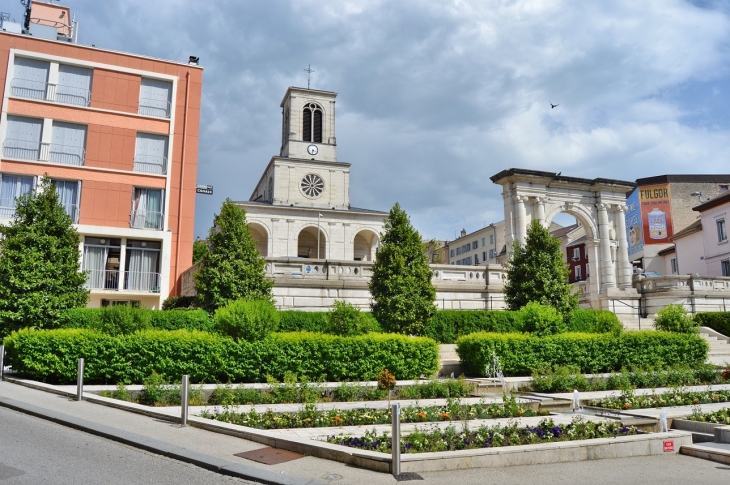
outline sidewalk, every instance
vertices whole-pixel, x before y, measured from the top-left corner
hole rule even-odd
[[[261,444],[193,427],[181,427],[176,424],[93,403],[73,401],[66,397],[2,381],[0,385],[0,405],[45,418],[134,446],[200,466],[238,477],[271,484],[301,485],[328,482],[327,476],[341,476],[337,483],[380,485],[397,483],[391,475],[350,467],[344,464],[309,456],[277,465],[266,465],[236,457],[234,454],[266,447]]]

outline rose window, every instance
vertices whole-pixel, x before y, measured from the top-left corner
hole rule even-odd
[[[314,198],[320,196],[324,188],[324,182],[321,177],[315,174],[309,174],[304,176],[301,182],[300,186],[302,191],[307,197]]]

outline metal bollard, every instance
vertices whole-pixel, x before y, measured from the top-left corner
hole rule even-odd
[[[0,345],[0,380],[2,380],[4,368],[4,361],[5,349],[4,345]]]
[[[187,375],[182,375],[181,396],[181,426],[187,426],[188,416],[188,398],[189,376]]]
[[[392,474],[396,478],[401,475],[400,437],[400,404],[392,404],[392,464],[391,470]]]
[[[80,357],[78,361],[77,378],[77,401],[82,401],[83,397],[83,385],[84,363],[84,359]]]

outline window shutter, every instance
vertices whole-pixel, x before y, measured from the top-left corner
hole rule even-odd
[[[83,106],[88,106],[90,99],[91,82],[92,78],[93,70],[86,68],[61,64],[59,67],[59,78],[58,85],[56,89],[56,97],[57,101],[65,103]]]
[[[318,143],[322,143],[322,114],[321,110],[315,109],[313,115],[313,142]]]
[[[140,90],[140,105],[139,110],[140,114],[162,117],[170,117],[170,105],[172,90],[172,82],[146,78],[142,78]]]
[[[303,141],[308,142],[312,141],[311,133],[312,111],[308,108],[303,109]]]

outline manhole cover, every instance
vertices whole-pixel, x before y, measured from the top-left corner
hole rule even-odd
[[[344,477],[343,476],[336,474],[326,474],[321,477],[321,478],[327,481],[331,482],[340,480]]]
[[[294,460],[302,457],[303,455],[290,451],[268,447],[262,448],[251,451],[234,454],[236,456],[246,459],[269,465],[274,465]]]

